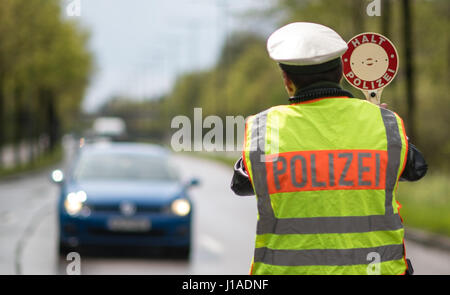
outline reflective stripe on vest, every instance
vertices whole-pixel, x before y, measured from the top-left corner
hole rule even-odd
[[[307,104],[275,107],[250,118],[246,125],[244,161],[257,196],[258,216],[256,244],[252,274],[332,274],[336,273],[351,274],[366,274],[371,253],[378,253],[382,274],[402,274],[405,270],[403,239],[403,227],[395,201],[395,190],[405,161],[407,141],[401,119],[392,112],[358,99],[336,99],[328,98]],[[273,143],[276,139],[271,130],[279,127],[278,142],[273,149]],[[338,124],[349,125],[341,130],[333,130],[333,123]],[[358,137],[358,130],[365,132]]]

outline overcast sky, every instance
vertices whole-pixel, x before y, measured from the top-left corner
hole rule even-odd
[[[90,46],[96,58],[96,70],[82,107],[87,111],[93,111],[113,95],[131,96],[140,99],[157,96],[170,90],[177,75],[187,71],[207,68],[214,65],[227,34],[237,28],[248,28],[256,25],[241,15],[250,9],[262,9],[270,5],[274,0],[80,0],[81,8],[81,16],[72,16],[91,32]],[[69,5],[74,0],[64,0],[64,5]],[[268,35],[271,28],[266,28]]]

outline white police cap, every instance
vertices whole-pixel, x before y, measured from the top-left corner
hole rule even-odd
[[[320,24],[304,22],[295,22],[282,27],[271,34],[267,41],[267,49],[270,57],[274,60],[281,64],[291,66],[297,66],[309,69],[314,68],[310,66],[332,64],[340,61],[339,57],[344,54],[347,49],[347,43],[333,30]]]

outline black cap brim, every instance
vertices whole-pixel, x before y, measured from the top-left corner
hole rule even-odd
[[[288,73],[297,74],[316,74],[324,72],[326,72],[337,67],[341,64],[341,59],[340,57],[321,64],[311,65],[289,65],[281,63],[278,64],[281,68],[281,69]]]

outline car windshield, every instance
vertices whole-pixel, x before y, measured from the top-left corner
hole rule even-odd
[[[73,174],[73,178],[77,181],[98,180],[120,180],[149,181],[153,180],[160,181],[172,181],[177,179],[176,173],[169,164],[167,157],[158,157],[153,155],[124,153],[83,153],[80,157],[78,162],[75,167]]]

